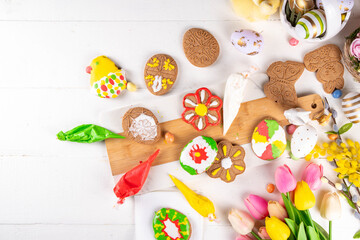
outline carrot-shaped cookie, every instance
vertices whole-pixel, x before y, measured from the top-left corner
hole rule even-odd
[[[215,220],[216,218],[215,213],[215,209],[214,205],[207,197],[200,195],[196,193],[185,185],[185,184],[173,176],[169,174],[170,178],[171,178],[175,185],[181,192],[194,210],[196,210],[201,216],[206,217],[211,221]]]

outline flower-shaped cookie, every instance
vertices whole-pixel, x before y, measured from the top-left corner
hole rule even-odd
[[[213,164],[207,171],[208,175],[213,178],[221,178],[222,181],[227,182],[233,182],[238,174],[242,174],[245,170],[246,166],[244,160],[245,154],[245,150],[239,145],[232,145],[232,143],[228,141],[221,141],[218,145],[218,153]]]
[[[184,96],[183,105],[185,109],[182,114],[182,118],[185,122],[193,125],[195,129],[199,131],[204,130],[208,126],[214,126],[219,124],[221,120],[220,110],[222,106],[222,100],[218,96],[212,95],[209,89],[205,88],[200,88],[194,93],[190,93]]]

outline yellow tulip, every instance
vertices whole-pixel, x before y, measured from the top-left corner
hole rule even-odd
[[[316,199],[315,201],[315,197],[309,186],[305,181],[300,181],[302,182],[298,182],[295,190],[294,197],[294,201],[295,207],[299,210],[307,210],[311,208],[315,205]]]
[[[290,234],[290,230],[288,226],[283,222],[276,217],[267,217],[265,221],[266,230],[268,234],[272,240],[286,240],[289,238]]]

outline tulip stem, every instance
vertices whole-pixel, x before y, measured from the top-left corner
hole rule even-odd
[[[251,231],[251,233],[256,239],[261,240],[263,239],[261,238],[253,231]]]
[[[329,221],[329,240],[333,239],[332,238],[332,221]]]

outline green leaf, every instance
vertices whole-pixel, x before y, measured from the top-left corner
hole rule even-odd
[[[289,238],[286,240],[296,240],[296,238],[292,232],[291,231]]]
[[[285,221],[293,234],[296,236],[298,232],[298,226],[295,222],[294,220],[287,218],[285,218]]]
[[[297,236],[297,240],[307,240],[307,238],[305,230],[304,224],[305,223],[301,222],[299,228],[298,234]]]
[[[309,226],[307,226],[307,235],[309,239],[310,240],[320,240],[320,239],[316,231],[313,227]]]
[[[329,131],[324,133],[328,134],[339,134],[337,132],[333,131]]]
[[[328,240],[329,237],[328,234],[317,222],[313,221],[315,228],[318,230],[321,240]]]
[[[288,197],[284,194],[282,192],[282,196],[284,204],[290,219],[294,220],[297,224],[298,219],[294,212],[294,208],[295,209]]]
[[[360,230],[359,230],[354,234],[353,238],[355,239],[359,239],[360,237]]]
[[[312,226],[312,222],[311,215],[310,217],[308,211],[299,211],[300,218],[301,218],[305,225],[306,226]]]
[[[342,134],[350,130],[353,125],[353,123],[348,123],[344,125],[340,128],[338,132],[340,133],[338,134]]]

